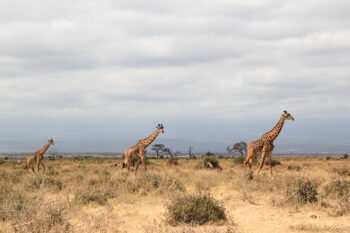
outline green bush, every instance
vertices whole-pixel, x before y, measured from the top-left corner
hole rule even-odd
[[[234,163],[239,164],[243,164],[246,158],[245,156],[241,155],[234,158]]]
[[[350,156],[347,154],[343,154],[343,158],[346,159]]]
[[[131,159],[131,166],[135,166],[139,160],[139,158],[135,158]],[[146,165],[149,165],[150,163],[149,158],[146,157],[145,161]],[[140,158],[140,164],[142,164],[142,160]]]
[[[208,222],[226,221],[225,208],[216,200],[208,193],[203,194],[193,195],[189,194],[179,195],[172,199],[166,206],[167,211],[165,215],[167,222],[172,225],[176,225],[180,223],[193,224],[191,223],[200,224],[204,224]]]
[[[273,167],[277,165],[281,165],[281,162],[275,159],[271,159],[271,166]],[[265,165],[269,165],[269,160],[267,160],[269,159],[265,160]]]
[[[206,155],[202,157],[200,161],[200,167],[204,168],[208,168],[208,164],[210,163],[213,167],[213,168],[217,168],[221,169],[220,165],[219,167],[219,162],[217,158],[215,156],[211,155]]]
[[[4,160],[0,160],[0,165],[5,163],[5,161]]]

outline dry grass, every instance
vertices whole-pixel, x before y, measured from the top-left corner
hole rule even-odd
[[[121,164],[121,160],[111,159],[71,159],[43,160],[48,168],[46,174],[35,175],[25,172],[23,162],[19,164],[12,160],[4,160],[0,165],[0,232],[347,232],[350,228],[349,218],[350,214],[350,178],[349,173],[350,159],[333,158],[328,160],[324,158],[279,157],[280,165],[274,167],[274,179],[269,178],[267,165],[259,176],[254,175],[258,165],[254,165],[253,172],[243,173],[242,164],[236,163],[232,158],[218,159],[222,170],[214,169],[198,169],[199,160],[179,159],[179,166],[169,166],[167,160],[151,160],[146,173],[141,166],[137,176],[112,165],[116,163]],[[172,225],[166,222],[167,204],[177,196],[190,197],[197,193],[205,193],[209,191],[214,201],[221,204],[225,209],[226,219],[218,225],[213,223],[200,225],[193,221],[189,225],[180,221]],[[314,214],[318,218],[310,218]]]

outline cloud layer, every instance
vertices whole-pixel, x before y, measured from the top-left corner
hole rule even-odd
[[[47,119],[56,126],[61,123],[73,124],[95,121],[102,128],[114,121],[116,131],[120,129],[126,141],[138,136],[122,125],[132,126],[136,122],[142,126],[141,135],[153,129],[155,123],[168,121],[181,124],[185,119],[191,122],[206,122],[206,126],[213,129],[213,134],[221,134],[214,126],[219,123],[247,120],[247,124],[260,120],[267,122],[277,120],[282,110],[286,109],[296,115],[299,121],[315,119],[322,124],[339,118],[347,120],[350,116],[350,69],[349,46],[350,30],[349,2],[344,0],[282,1],[273,0],[237,1],[125,1],[44,1],[4,0],[0,9],[0,103],[2,126],[22,122],[33,126]],[[52,134],[69,138],[60,130],[42,128],[40,132],[32,132],[39,138]],[[191,136],[188,140],[198,138],[199,142],[206,141],[217,142],[215,138],[204,139],[200,133]],[[177,140],[183,139],[183,133],[170,131],[167,137]],[[84,132],[85,125],[76,128],[76,136]],[[1,132],[1,138],[8,138],[11,130]],[[94,140],[97,146],[100,139],[105,140],[103,130],[101,137]],[[237,125],[238,131],[244,132],[243,125]],[[26,138],[19,129],[16,136]],[[256,127],[256,134],[250,137],[257,137],[261,134]],[[70,150],[79,150],[79,139],[76,146]],[[345,133],[341,136],[350,140],[350,135]],[[292,140],[292,147],[298,147],[297,142]],[[123,146],[110,148],[122,151]],[[7,150],[21,149],[15,145]],[[105,150],[102,145],[95,150]],[[235,136],[239,140],[242,135]]]

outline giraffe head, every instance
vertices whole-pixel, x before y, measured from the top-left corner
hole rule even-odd
[[[53,145],[54,145],[54,142],[52,138],[48,140],[49,143]]]
[[[156,128],[157,128],[158,131],[164,133],[164,128],[162,124],[158,124]]]
[[[284,116],[285,120],[293,120],[294,122],[294,119],[290,113],[289,113],[285,110],[284,109],[284,114],[281,116]]]

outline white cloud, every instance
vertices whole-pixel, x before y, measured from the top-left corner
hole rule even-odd
[[[286,109],[296,113],[300,117],[333,118],[335,112],[339,112],[336,117],[350,117],[349,70],[349,56],[350,17],[347,13],[348,1],[276,1],[271,0],[241,1],[188,1],[78,1],[71,2],[57,1],[36,1],[4,0],[0,9],[0,106],[4,118],[19,114],[23,117],[38,116],[53,119],[83,118],[87,116],[101,119],[119,116],[126,120],[131,118],[141,120],[146,117],[158,119],[189,117],[193,119],[254,119],[258,115],[267,119]]]

